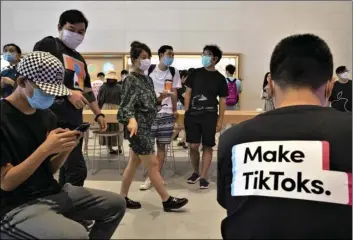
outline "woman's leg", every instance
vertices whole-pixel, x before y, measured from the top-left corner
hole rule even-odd
[[[148,175],[153,185],[157,191],[163,201],[167,201],[169,199],[169,195],[165,186],[164,187],[163,179],[161,176],[159,169],[159,163],[156,156],[154,154],[152,155],[140,155],[138,156],[144,163],[148,170]]]
[[[140,158],[130,149],[130,158],[127,166],[123,174],[122,183],[120,193],[122,196],[127,197],[130,186],[137,169],[141,162]]]

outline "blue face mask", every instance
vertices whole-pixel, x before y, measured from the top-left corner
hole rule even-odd
[[[211,57],[209,56],[202,56],[202,65],[206,68],[210,66],[211,64]]]
[[[4,60],[10,62],[12,62],[16,60],[16,53],[5,52],[3,55]]]
[[[172,65],[172,64],[174,60],[174,58],[168,57],[166,57],[163,62],[164,65],[168,66]]]
[[[55,96],[50,95],[46,94],[41,90],[37,88],[33,88],[33,95],[31,98],[26,94],[27,95],[27,99],[31,107],[35,109],[47,109],[54,103],[55,97]]]

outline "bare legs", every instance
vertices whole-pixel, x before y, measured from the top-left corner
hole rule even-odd
[[[163,166],[165,158],[166,146],[165,144],[157,143],[157,157],[159,164],[159,171],[160,173]]]
[[[127,197],[129,189],[131,185],[132,181],[137,169],[141,162],[141,161],[134,152],[130,149],[130,158],[127,166],[123,174],[121,189],[120,194],[124,196],[125,197]]]
[[[163,183],[163,180],[160,174],[159,169],[159,164],[156,155],[137,155],[130,149],[131,157],[127,167],[124,172],[122,182],[121,190],[120,194],[126,197],[128,193],[132,180],[136,172],[137,167],[140,165],[141,161],[143,161],[148,170],[148,175],[153,185],[163,201],[168,200],[169,196],[165,187]]]
[[[203,146],[202,161],[201,178],[202,178],[206,179],[207,177],[208,170],[212,161],[213,150],[212,147],[209,147]],[[200,173],[200,154],[199,150],[200,144],[190,144],[190,157],[194,172],[198,174]]]

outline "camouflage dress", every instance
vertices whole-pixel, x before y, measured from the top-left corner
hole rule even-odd
[[[138,130],[137,135],[131,138],[127,137],[130,143],[130,146],[137,155],[148,155],[154,153],[154,144],[151,135],[151,127],[157,113],[157,98],[154,89],[152,79],[147,76],[135,73],[131,73],[125,78],[122,89],[120,107],[117,118],[119,122],[126,126],[130,118],[135,118],[138,124]],[[129,136],[129,132],[125,135]]]

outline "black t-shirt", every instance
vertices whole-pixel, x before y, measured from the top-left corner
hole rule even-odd
[[[40,51],[49,52],[60,60],[63,64],[65,68],[65,74],[64,83],[67,88],[74,90],[79,90],[83,91],[85,87],[86,88],[91,88],[90,76],[89,76],[86,63],[83,57],[78,52],[67,47],[60,39],[52,37],[47,37],[36,43],[34,47],[34,51]],[[67,100],[67,97],[57,97],[54,103],[50,109],[57,115],[59,124],[61,123],[70,124],[74,126],[78,126],[83,122],[82,109],[78,110]]]
[[[277,152],[279,159],[282,155],[293,156],[285,150],[298,143],[284,141],[312,141],[300,146],[307,149],[304,156],[304,160],[301,164],[313,164],[318,163],[321,169],[314,168],[322,174],[341,172],[346,182],[352,170],[352,114],[340,112],[333,109],[316,106],[293,106],[281,108],[262,114],[229,129],[221,136],[218,151],[218,166],[217,199],[219,204],[227,210],[227,216],[223,221],[221,227],[222,234],[224,239],[298,239],[309,238],[324,239],[351,238],[352,230],[352,207],[348,205],[327,203],[320,201],[298,200],[291,198],[272,197],[259,194],[239,194],[242,188],[240,184],[246,189],[246,180],[238,181],[245,176],[238,170],[250,163],[254,165],[249,165],[252,171],[264,169],[268,172],[273,171],[278,167],[290,167],[289,171],[298,174],[298,169],[304,169],[303,165],[293,165],[300,164],[293,161],[287,164],[286,159],[278,160],[270,166],[267,161],[273,155],[265,152],[265,146],[278,150],[278,142],[267,142],[271,141],[279,141],[283,143],[281,152]],[[240,146],[258,144],[262,142],[263,148],[256,159],[254,151],[250,162],[246,154],[247,149]],[[260,183],[264,178],[265,171],[253,172],[253,176],[258,176],[259,185],[255,187],[255,177],[250,179],[248,187],[258,189],[254,191],[267,191],[264,184],[260,189]],[[313,181],[306,184],[310,192],[305,196],[319,196],[314,192]],[[270,187],[270,192],[276,192],[274,180],[272,176],[267,182]],[[305,192],[304,188],[298,181],[296,187],[301,188],[301,193],[297,190],[292,190],[296,197]],[[302,171],[304,180],[308,176],[303,173],[313,174],[314,166]],[[348,193],[349,184],[344,185],[337,181],[337,186],[342,186]],[[326,165],[331,171],[323,171],[325,164],[325,155],[327,160]],[[256,169],[260,166],[268,166],[268,170],[264,167]],[[322,146],[321,152],[315,151]],[[317,160],[322,152],[322,159]],[[295,156],[303,157],[297,152]],[[312,157],[305,158],[310,153]],[[282,184],[278,182],[277,189]],[[349,195],[343,195],[348,199]],[[280,176],[281,182],[284,177]]]
[[[56,127],[56,116],[49,110],[37,110],[33,115],[25,115],[6,100],[3,98],[0,102],[1,120],[1,151],[0,160],[1,168],[10,164],[14,166],[18,165],[29,157],[45,140],[48,133]],[[61,187],[54,178],[49,166],[50,161],[48,157],[28,179],[14,190],[9,192],[0,189],[1,208],[0,213],[1,217],[12,209],[29,201],[42,197],[58,193]]]
[[[186,86],[192,89],[189,110],[190,112],[195,111],[205,111],[218,112],[218,102],[217,97],[223,98],[228,96],[228,89],[227,84],[225,78],[222,74],[217,71],[209,71],[204,68],[198,68],[193,71],[188,77],[185,82]]]
[[[334,85],[331,96],[330,96],[329,100],[331,103],[332,108],[333,108],[340,111],[347,112],[352,112],[352,81],[350,80],[346,83],[342,83],[338,81],[335,82]]]

